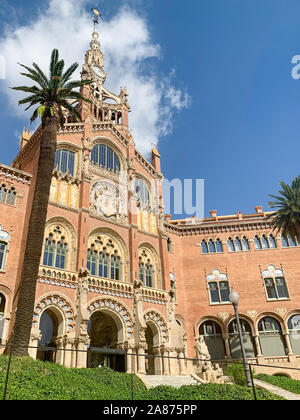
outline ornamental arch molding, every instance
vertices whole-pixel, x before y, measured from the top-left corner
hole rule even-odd
[[[77,243],[77,236],[76,231],[73,225],[66,219],[62,217],[53,217],[47,221],[44,236],[44,240],[42,254],[42,258],[43,258],[45,247],[45,239],[50,237],[48,235],[54,235],[54,239],[58,241],[63,236],[67,242],[68,248],[67,260],[66,269],[70,271],[75,271],[76,265]],[[56,235],[54,231],[55,231],[58,226],[61,230],[61,235]],[[41,260],[41,264],[44,262]]]
[[[162,315],[158,311],[154,310],[149,310],[144,313],[143,318],[147,326],[148,325],[152,323],[153,323],[159,333],[158,335],[159,341],[160,342],[155,345],[159,345],[166,344],[169,340],[169,333],[167,325],[167,323]]]
[[[199,337],[199,329],[201,325],[205,322],[210,321],[214,322],[221,328],[222,334],[225,334],[226,332],[226,326],[225,324],[220,317],[214,316],[206,316],[201,318],[196,322],[195,327],[195,338],[198,339]]]
[[[255,321],[247,315],[243,313],[239,313],[239,317],[241,321],[242,320],[248,323],[251,329],[251,332],[254,337],[255,333]],[[227,333],[228,331],[229,325],[230,325],[232,321],[236,321],[236,320],[235,316],[231,315],[226,322],[225,329],[226,327]]]
[[[76,311],[73,305],[68,298],[63,295],[59,293],[50,293],[41,297],[40,297],[35,306],[33,318],[33,328],[38,328],[40,324],[41,317],[45,310],[49,309],[50,310],[52,309],[54,313],[60,315],[63,320],[63,327],[61,332],[60,330],[60,336],[73,333],[75,325],[75,315]]]
[[[138,247],[138,251],[139,261],[145,265],[149,262],[149,264],[153,267],[154,271],[153,270],[154,278],[154,283],[152,287],[156,289],[162,289],[162,278],[161,263],[158,252],[156,250],[154,246],[149,243],[145,242],[141,243]]]
[[[111,316],[116,323],[118,330],[118,343],[124,343],[124,341],[131,340],[133,337],[134,332],[133,329],[134,324],[132,315],[128,308],[123,303],[116,299],[108,298],[96,298],[88,303],[87,309],[90,319],[92,315],[97,312],[104,312]]]
[[[273,318],[279,323],[281,330],[282,334],[284,334],[287,332],[286,329],[286,324],[284,319],[278,313],[274,312],[263,312],[259,314],[256,319],[256,323],[255,327],[257,330],[257,334],[259,333],[258,330],[258,325],[261,320],[266,317]]]
[[[108,137],[103,136],[98,136],[90,140],[90,149],[92,150],[94,146],[96,146],[99,144],[103,144],[111,148],[117,155],[120,161],[121,165],[121,172],[127,172],[127,166],[126,157],[124,153],[120,147],[118,146],[114,140]]]

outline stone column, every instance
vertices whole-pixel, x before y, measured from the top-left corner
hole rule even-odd
[[[227,333],[223,333],[223,338],[225,345],[226,359],[231,359],[231,353],[229,341],[229,334]]]
[[[162,365],[161,355],[161,351],[159,347],[154,347],[156,348],[153,348],[154,361],[154,367],[155,375],[161,375],[163,374]]]
[[[169,375],[169,353],[167,348],[165,347],[162,348],[163,354],[163,374],[165,375]]]
[[[128,374],[134,373],[135,369],[134,363],[135,361],[134,350],[134,346],[133,344],[125,343],[126,357],[126,373],[130,373]]]
[[[261,352],[261,348],[260,344],[259,335],[254,335],[256,336],[253,336],[255,343],[257,355],[257,357],[263,357],[262,353]]]
[[[144,375],[146,374],[145,361],[145,346],[143,346],[140,344],[137,350],[138,362],[138,373]]]
[[[286,346],[288,350],[288,356],[293,356],[294,354],[291,344],[290,340],[290,336],[289,333],[285,333],[283,334]]]
[[[77,347],[78,353],[77,351],[76,366],[78,368],[86,368],[87,366],[87,347],[89,343],[87,339],[84,339],[80,338],[78,339],[77,340]]]
[[[65,338],[64,343],[64,363],[65,367],[70,368],[72,367],[72,349],[74,341],[74,340],[69,338]]]
[[[178,360],[176,360],[177,354],[174,348],[170,347],[168,349],[169,358],[170,356],[169,363],[169,371],[170,375],[176,375],[178,372]]]
[[[40,332],[39,328],[34,328],[32,331],[29,346],[28,353],[31,358],[36,359],[37,357],[37,350],[38,344],[42,336],[41,332]]]
[[[63,339],[61,338],[59,338],[55,341],[57,350],[56,353],[56,363],[62,365],[64,364],[64,354]]]

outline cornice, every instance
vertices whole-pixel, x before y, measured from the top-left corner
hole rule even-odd
[[[0,177],[1,175],[12,180],[14,180],[21,183],[31,185],[32,175],[30,174],[6,165],[0,164]]]

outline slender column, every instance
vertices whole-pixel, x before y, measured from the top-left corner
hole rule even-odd
[[[2,344],[6,344],[8,340],[8,336],[9,326],[10,318],[4,318],[3,330],[2,335]]]
[[[32,331],[29,346],[28,353],[31,358],[36,359],[37,357],[37,350],[38,344],[42,336],[40,331],[39,328],[35,327]]]
[[[231,353],[229,341],[229,334],[227,333],[223,333],[223,338],[225,345],[226,358],[229,359],[231,358]]]
[[[88,343],[87,340],[78,338],[80,339],[77,340],[77,351],[78,349],[77,356],[77,360],[76,367],[79,368],[86,368],[87,366],[87,347]]]
[[[157,348],[153,348],[153,353],[155,357],[154,360],[154,365],[155,375],[162,375],[163,371],[162,372],[162,368],[161,351],[159,347],[155,347]]]
[[[62,338],[58,338],[56,341],[57,350],[56,355],[56,363],[62,365],[64,364],[64,353],[63,342]]]
[[[64,356],[64,363],[65,367],[70,368],[72,367],[72,345],[74,341],[74,340],[68,338],[64,340],[64,349],[65,347]]]
[[[263,357],[261,350],[260,342],[259,337],[260,336],[256,335],[252,338],[254,338],[256,348],[257,356],[258,357]]]
[[[165,375],[169,375],[169,352],[165,349],[164,348],[163,355],[163,374]]]
[[[290,340],[290,336],[289,333],[284,333],[283,335],[285,340],[286,346],[288,350],[288,354],[289,356],[293,356],[294,354],[291,344]]]
[[[137,351],[138,361],[138,373],[141,374],[146,374],[145,361],[145,348],[140,345]]]

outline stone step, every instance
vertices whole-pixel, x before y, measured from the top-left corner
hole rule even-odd
[[[153,375],[146,375],[143,379],[147,387],[152,388],[160,386],[171,386],[177,388],[179,388],[183,386],[198,385],[198,382],[191,376],[175,376]]]

